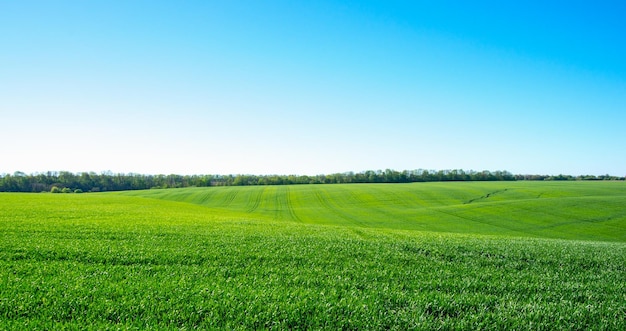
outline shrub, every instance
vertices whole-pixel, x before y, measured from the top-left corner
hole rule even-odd
[[[53,193],[61,193],[61,189],[60,189],[56,186],[54,186],[52,187],[50,192]]]
[[[71,193],[72,191],[72,190],[66,187],[62,189],[61,192],[62,193]]]
[[[74,193],[82,193],[84,192],[80,189],[76,189],[75,188]]]

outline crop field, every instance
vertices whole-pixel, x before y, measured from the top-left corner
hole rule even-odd
[[[122,192],[126,196],[134,196],[189,203],[209,208],[216,215],[281,222],[289,222],[375,228],[429,231],[570,239],[581,239],[626,242],[626,182],[448,182],[443,183],[321,185],[222,187]]]
[[[545,329],[626,330],[626,184],[622,182],[462,182],[442,183],[217,187],[79,194],[0,194],[0,329],[95,329],[433,329]]]

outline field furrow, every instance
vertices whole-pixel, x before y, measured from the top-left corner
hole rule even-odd
[[[292,194],[293,196],[292,190],[288,187],[287,186],[286,195],[286,203],[290,218],[294,221],[299,222],[303,222],[300,218],[296,213],[296,207],[295,209],[296,204],[294,200]]]
[[[240,192],[239,188],[233,187],[224,188],[226,192],[221,192],[226,194],[223,194],[223,199],[219,206],[222,207],[229,207],[233,202],[237,196]]]
[[[259,189],[252,192],[251,193],[251,198],[249,201],[249,208],[245,212],[252,213],[257,210],[260,204],[262,199],[265,192],[265,188],[261,189]]]

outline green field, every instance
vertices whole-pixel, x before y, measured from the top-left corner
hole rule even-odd
[[[0,194],[0,329],[399,329],[626,329],[626,184],[622,182],[462,182],[446,183],[321,185],[192,188],[89,194]]]
[[[268,221],[334,225],[358,227],[515,236],[597,240],[626,242],[626,182],[448,182],[444,183],[322,185],[226,187],[124,192],[123,195],[134,196],[189,203],[206,207],[215,215]]]

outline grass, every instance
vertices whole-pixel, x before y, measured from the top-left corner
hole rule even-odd
[[[441,329],[583,329],[614,330],[626,328],[626,248],[624,236],[624,186],[617,183],[432,183],[404,185],[339,185],[264,187],[236,187],[148,191],[99,194],[0,194],[0,329]]]
[[[209,208],[215,214],[272,221],[395,229],[533,237],[626,242],[626,184],[621,182],[448,182],[443,183],[319,185],[226,187],[122,192],[126,195],[189,203]]]

